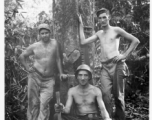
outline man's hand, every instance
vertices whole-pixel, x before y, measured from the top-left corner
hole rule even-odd
[[[26,65],[25,68],[26,71],[30,73],[35,71],[35,70],[32,66]]]
[[[119,56],[114,57],[113,62],[116,63],[121,60],[127,59],[126,58],[126,56],[122,54],[117,55]]]
[[[83,23],[82,18],[80,14],[77,14],[78,16],[79,21],[82,26],[83,26]]]
[[[59,104],[55,104],[54,106],[55,110],[56,113],[63,112],[64,112],[63,109],[64,111],[64,106],[61,102],[59,106]]]
[[[60,74],[60,80],[64,80],[68,78],[68,75],[66,74]]]
[[[33,67],[26,68],[28,69],[28,73],[29,71],[30,73],[35,71]]]

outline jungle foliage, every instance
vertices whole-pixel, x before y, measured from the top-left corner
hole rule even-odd
[[[150,1],[148,0],[112,0],[114,1],[108,0],[96,0],[96,9],[100,9],[102,7],[108,8],[110,10],[112,18],[111,23],[114,26],[119,26],[135,36],[140,40],[140,43],[136,50],[130,55],[126,61],[127,64],[130,70],[130,76],[126,84],[126,113],[128,118],[142,120],[147,120],[149,111],[148,109],[149,105],[149,22],[150,20],[149,15],[150,9],[149,11]],[[125,42],[122,37],[122,43],[120,46],[120,51],[125,51],[128,47],[128,43]]]
[[[149,24],[150,20],[149,16],[149,12],[150,1],[146,0],[95,0],[94,8],[90,7],[88,3],[86,5],[84,0],[79,0],[79,2],[83,2],[82,8],[76,8],[79,6],[72,7],[68,7],[72,10],[67,10],[65,6],[70,5],[65,2],[55,5],[63,5],[58,7],[52,12],[60,13],[60,10],[65,10],[64,13],[59,15],[60,19],[57,21],[62,21],[63,16],[67,16],[67,21],[64,21],[63,26],[57,25],[54,32],[54,36],[61,44],[62,49],[63,49],[69,46],[69,39],[66,39],[66,34],[70,32],[70,36],[75,35],[71,32],[76,30],[73,28],[66,31],[63,28],[70,26],[71,24],[75,24],[76,28],[77,24],[74,19],[77,19],[75,15],[70,13],[76,13],[79,9],[79,11],[83,16],[84,23],[88,26],[89,25],[96,25],[97,23],[96,16],[94,16],[94,23],[91,21],[85,21],[85,19],[89,20],[94,12],[103,7],[107,8],[110,10],[112,17],[111,21],[111,25],[115,26],[119,26],[135,36],[140,40],[140,43],[136,50],[129,56],[126,62],[130,70],[130,76],[126,83],[126,113],[127,117],[136,120],[147,120],[149,112],[149,34]],[[22,8],[22,0],[5,0],[5,22],[4,20],[5,28],[5,83],[5,120],[26,120],[27,98],[27,72],[21,65],[18,58],[21,53],[26,47],[35,42],[38,41],[37,30],[36,28],[38,24],[42,22],[46,22],[52,25],[53,23],[56,24],[56,22],[49,18],[47,14],[43,11],[38,15],[40,20],[36,23],[34,23],[32,27],[28,25],[28,21],[22,14],[17,11]],[[129,44],[122,38],[122,42],[120,47],[120,51],[123,52],[128,48]],[[72,42],[72,46],[77,46],[77,43]],[[93,4],[93,0],[89,0],[91,6]],[[67,33],[62,36],[62,32]],[[75,36],[76,40],[79,36]],[[69,0],[65,0],[66,2],[71,1]],[[56,34],[55,30],[59,32]],[[96,26],[94,29],[97,30]],[[74,22],[69,22],[73,20]]]

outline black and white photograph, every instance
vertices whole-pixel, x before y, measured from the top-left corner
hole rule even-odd
[[[4,41],[2,44],[4,47],[4,71],[4,87],[4,113],[3,115],[5,120],[150,120],[150,57],[150,0],[4,0],[4,37]]]

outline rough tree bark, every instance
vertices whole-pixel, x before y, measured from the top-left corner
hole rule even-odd
[[[91,46],[80,46],[79,42],[78,25],[78,18],[77,14],[79,13],[82,15],[83,21],[85,26],[89,26],[90,27],[85,27],[85,33],[86,37],[90,36],[92,31],[90,30],[93,30],[89,28],[93,27],[91,11],[92,10],[91,5],[92,2],[89,0],[53,0],[53,7],[54,35],[55,39],[60,43],[61,47],[61,51],[62,51],[61,55],[63,55],[64,52],[66,56],[66,61],[64,61],[65,59],[63,58],[63,61],[64,71],[69,74],[73,74],[78,65],[79,65],[83,62],[90,65],[91,61],[90,63],[91,50]],[[89,51],[90,49],[90,53]],[[80,55],[79,53],[80,51]]]
[[[86,27],[85,28],[85,33],[86,37],[90,36],[92,34],[92,30],[91,27],[93,27],[92,20],[91,9],[92,11],[91,4],[92,2],[89,0],[53,0],[53,18],[54,24],[53,28],[54,32],[54,37],[60,44],[61,52],[61,56],[63,56],[63,62],[64,72],[70,74],[74,74],[75,69],[76,71],[77,66],[84,62],[90,65],[90,60],[92,52],[91,49],[93,48],[89,45],[90,46],[80,46],[79,42],[78,25],[78,18],[77,14],[80,13],[82,16],[83,21],[85,26],[88,26]],[[68,79],[68,80],[60,82],[57,80],[56,91],[60,90],[61,101],[64,105],[65,104],[67,91],[71,86],[75,86],[77,84],[74,76],[73,76]],[[64,57],[63,55],[64,53]]]

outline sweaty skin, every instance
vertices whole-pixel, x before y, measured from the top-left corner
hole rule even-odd
[[[103,68],[101,72],[101,77],[100,82],[102,82],[102,86],[101,88],[103,95],[103,99],[110,116],[111,117],[120,118],[118,119],[124,120],[125,116],[124,107],[125,109],[124,98],[124,92],[121,93],[121,90],[118,88],[122,88],[124,91],[124,86],[122,81],[124,81],[126,76],[125,75],[127,74],[120,74],[127,72],[127,68],[126,67],[123,71],[123,66],[120,70],[119,67],[117,70],[118,64],[118,62],[122,62],[119,65],[125,65],[124,61],[132,51],[134,51],[139,43],[140,43],[138,39],[124,30],[119,27],[112,26],[109,24],[110,16],[109,12],[105,9],[104,8],[100,10],[99,14],[97,14],[98,20],[98,24],[100,24],[101,28],[101,30],[100,30],[90,37],[85,39],[84,32],[83,28],[84,30],[82,19],[80,15],[79,18],[79,23],[80,21],[79,28],[80,40],[81,45],[89,44],[98,40],[100,41],[100,46],[101,50],[100,57],[100,61],[103,66]],[[129,40],[130,44],[128,48],[125,52],[120,54],[119,51],[120,37],[122,37],[126,40]],[[115,87],[117,90],[117,94],[120,96],[117,96],[114,94],[116,108],[115,115],[118,115],[116,116],[112,116],[112,106],[109,104],[113,104],[111,102],[111,91],[112,87]],[[118,84],[117,83],[118,79],[122,83]],[[115,86],[113,85],[114,83],[115,85]]]
[[[79,24],[80,32],[80,36],[81,44],[83,45],[94,42],[99,39],[100,43],[101,51],[101,62],[104,62],[110,59],[115,57],[114,62],[116,62],[120,60],[126,59],[127,56],[136,48],[139,43],[139,40],[135,37],[119,27],[114,27],[109,25],[109,19],[110,21],[109,15],[105,14],[107,13],[103,13],[99,15],[98,19],[100,24],[101,24],[102,28],[102,30],[99,30],[97,33],[86,39],[85,39],[83,27],[83,24],[81,16],[79,16],[80,26]],[[123,37],[131,42],[130,46],[129,47],[125,53],[121,54],[119,52],[120,37]]]
[[[53,39],[50,39],[50,35],[47,34],[49,34],[47,30],[44,29],[40,31],[41,41],[38,42],[33,44],[26,49],[21,55],[20,58],[22,63],[29,72],[33,71],[32,70],[28,64],[27,65],[26,60],[30,55],[34,55],[34,60],[33,65],[32,67],[38,71],[42,75],[46,77],[49,77],[53,75],[56,66],[56,64],[60,73],[61,74],[62,74],[61,59],[60,61],[58,46],[57,41]]]
[[[27,116],[28,120],[48,120],[50,115],[49,103],[50,101],[53,97],[53,93],[54,89],[56,68],[57,66],[60,76],[60,77],[64,78],[64,73],[63,75],[62,70],[61,61],[59,55],[58,44],[56,40],[52,39],[51,40],[51,35],[50,31],[49,26],[45,24],[41,24],[39,30],[40,41],[33,44],[28,47],[20,56],[21,63],[24,65],[25,69],[29,72],[28,77],[28,92],[27,90],[28,96],[28,101]],[[27,60],[32,54],[34,58],[34,59],[31,66],[26,62]]]
[[[98,37],[100,41],[101,51],[100,56],[101,54],[100,59],[101,57],[101,62],[107,61],[107,60],[119,55],[119,54],[118,50],[119,46],[120,37],[118,37],[117,33],[116,33],[114,28],[109,29],[105,34],[103,31],[98,31],[96,34]]]
[[[85,90],[80,89],[79,86],[75,87],[72,89],[71,88],[73,98],[75,101],[77,105],[77,107],[79,111],[81,114],[82,115],[84,115],[90,113],[97,113],[97,109],[96,104],[95,102],[96,98],[100,97],[99,94],[101,95],[98,88],[95,87],[91,85],[89,85],[89,87]]]
[[[95,102],[97,101],[97,103],[101,113],[101,116],[104,118],[109,118],[108,112],[107,112],[102,99],[102,94],[99,88],[96,87],[88,83],[89,77],[87,71],[83,70],[81,70],[80,72],[79,70],[78,77],[79,85],[78,85],[74,87],[69,89],[68,93],[68,97],[64,111],[65,113],[69,113],[73,102],[74,100],[75,102],[80,115],[85,115],[91,113],[98,113],[97,110],[98,112],[97,106]]]

